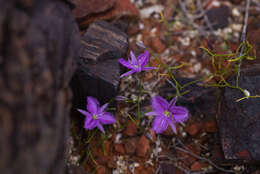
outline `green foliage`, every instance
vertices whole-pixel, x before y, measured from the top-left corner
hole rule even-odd
[[[205,86],[221,87],[219,88],[227,87],[240,90],[240,91],[246,96],[236,100],[236,101],[240,101],[244,99],[252,98],[256,98],[260,97],[260,96],[256,95],[257,96],[250,96],[250,95],[247,90],[243,89],[239,86],[240,65],[241,63],[244,59],[249,60],[255,60],[256,58],[256,51],[254,50],[252,45],[247,41],[242,43],[241,43],[234,53],[226,54],[219,54],[215,53],[204,47],[200,48],[207,53],[211,58],[211,64],[213,71],[211,75],[210,74],[206,81],[213,81],[213,83],[210,83]],[[237,84],[233,85],[226,81],[226,78],[232,75],[236,75],[236,83]],[[253,56],[252,54],[253,51]]]
[[[252,98],[256,98],[260,97],[259,95],[254,96],[250,96],[247,91],[238,86],[239,82],[240,66],[243,60],[256,60],[256,50],[254,50],[252,45],[248,41],[244,41],[246,42],[241,43],[234,53],[226,54],[218,54],[204,47],[200,48],[207,53],[211,58],[211,64],[212,72],[209,76],[190,82],[186,84],[182,85],[178,82],[172,72],[172,70],[176,70],[186,65],[185,64],[181,64],[173,67],[169,67],[161,62],[160,59],[157,58],[160,64],[158,68],[162,67],[167,70],[167,74],[172,80],[174,82],[174,86],[177,92],[172,97],[177,97],[185,94],[190,91],[183,91],[184,88],[192,84],[196,83],[200,81],[207,81],[206,86],[211,87],[217,87],[221,88],[226,87],[237,89],[241,91],[245,96],[240,99],[235,100],[240,101],[244,99]],[[160,13],[161,18],[159,22],[163,22],[168,29],[168,34],[170,33],[169,26],[173,24],[167,21],[162,13]],[[225,80],[230,76],[236,74],[236,85],[232,85]]]
[[[184,89],[188,86],[202,81],[206,81],[205,86],[210,87],[216,87],[220,88],[227,87],[240,90],[245,96],[235,101],[240,101],[244,99],[252,98],[256,98],[260,97],[260,96],[256,95],[257,96],[251,96],[246,89],[242,89],[238,84],[240,67],[239,65],[244,59],[249,60],[256,60],[256,52],[251,44],[247,41],[240,44],[234,53],[224,54],[218,54],[204,47],[200,48],[207,53],[211,58],[211,63],[212,73],[208,76],[187,83],[182,85],[177,81],[172,71],[173,70],[177,70],[183,67],[188,65],[186,64],[182,64],[172,67],[166,65],[158,58],[156,58],[159,64],[158,70],[160,68],[167,70],[166,76],[170,77],[174,84],[173,85],[177,92],[168,98],[183,96],[190,91]],[[231,85],[226,79],[232,75],[236,75],[236,85]],[[160,75],[165,75],[164,73]]]

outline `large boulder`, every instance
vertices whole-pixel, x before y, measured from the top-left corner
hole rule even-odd
[[[95,97],[102,103],[108,102],[117,95],[118,90],[119,86],[120,76],[120,66],[118,60],[121,57],[125,57],[128,49],[128,38],[126,34],[114,25],[104,21],[97,21],[90,25],[88,29],[81,38],[81,42],[82,46],[77,60],[78,66],[77,70],[72,79],[71,84],[73,91],[73,102],[75,107],[80,107],[85,108],[86,100],[86,96],[91,96]]]
[[[226,88],[221,99],[219,107],[218,119],[220,135],[222,146],[224,152],[225,158],[230,159],[239,159],[251,161],[252,160],[260,160],[260,98],[245,99],[239,102],[235,101],[244,96],[239,90],[230,88]],[[239,81],[239,86],[243,89],[249,90],[251,96],[260,94],[260,65],[256,65],[242,71]],[[235,77],[229,79],[229,82],[235,86]]]
[[[67,148],[66,144],[69,128],[69,122],[70,100],[71,96],[68,84],[71,78],[75,68],[74,59],[78,53],[79,43],[79,32],[68,4],[64,1],[56,0],[45,0],[41,1],[31,0],[12,0],[8,1],[0,0],[0,105],[0,170],[2,174],[63,174],[65,171],[65,153]]]

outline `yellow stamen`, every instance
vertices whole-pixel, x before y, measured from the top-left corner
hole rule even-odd
[[[92,115],[92,116],[94,120],[97,119],[97,115],[95,114]]]
[[[164,116],[165,114],[168,118],[170,114],[170,113],[167,109],[164,113]]]

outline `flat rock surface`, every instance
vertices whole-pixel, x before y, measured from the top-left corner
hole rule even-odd
[[[223,99],[221,102],[220,113],[218,116],[219,128],[223,151],[227,159],[237,159],[256,160],[260,160],[260,106],[260,98],[246,99],[236,103],[236,99],[243,97],[242,93],[238,90],[227,88],[224,93]],[[240,87],[249,91],[251,95],[255,95],[260,94],[260,66],[256,64],[255,66],[242,72],[240,80]],[[231,79],[232,83],[234,84],[234,79]]]

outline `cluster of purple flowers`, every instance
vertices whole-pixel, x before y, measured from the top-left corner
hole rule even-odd
[[[161,133],[166,130],[169,124],[175,133],[177,133],[175,123],[179,123],[183,124],[188,118],[189,112],[185,107],[180,106],[176,106],[176,98],[174,98],[168,103],[165,99],[160,96],[156,96],[151,99],[151,103],[153,111],[147,113],[144,115],[151,116],[149,115],[155,116],[153,123],[152,128],[156,133]],[[105,111],[109,103],[107,103],[100,107],[99,103],[96,98],[91,97],[87,97],[87,111],[80,109],[77,110],[85,116],[85,121],[84,128],[87,130],[91,130],[97,127],[104,133],[105,133],[104,129],[102,125],[105,124],[112,124],[116,123],[116,119],[114,117],[111,113]],[[149,70],[156,69],[156,67],[145,67],[149,60],[149,52],[147,51],[141,54],[136,58],[133,52],[131,50],[130,55],[131,59],[127,61],[122,58],[118,59],[119,63],[131,70],[121,75],[123,77],[136,73]]]

